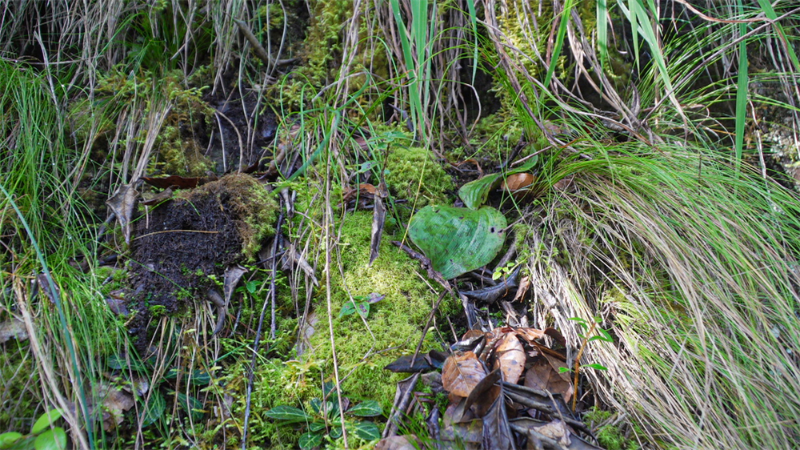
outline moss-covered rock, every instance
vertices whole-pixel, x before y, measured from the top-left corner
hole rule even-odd
[[[408,199],[417,208],[431,204],[450,204],[446,192],[454,189],[452,180],[439,163],[434,158],[432,153],[427,149],[419,147],[393,147],[386,163],[387,172],[385,176],[386,183],[393,194],[399,198]]]

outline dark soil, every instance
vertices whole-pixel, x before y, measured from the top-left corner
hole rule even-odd
[[[140,216],[134,225],[130,268],[132,296],[129,309],[137,311],[128,331],[134,336],[137,349],[141,352],[147,347],[148,330],[153,306],[163,306],[167,315],[193,307],[195,300],[206,301],[206,289],[214,285],[208,275],[214,275],[222,281],[225,268],[241,260],[242,240],[237,230],[237,221],[242,219],[236,216],[235,209],[227,205],[231,196],[224,183],[215,183],[207,189],[198,190],[186,199],[181,198],[168,201]]]

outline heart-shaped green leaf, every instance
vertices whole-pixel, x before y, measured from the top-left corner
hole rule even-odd
[[[500,250],[504,242],[507,223],[505,217],[494,208],[486,207],[476,210],[445,206],[427,206],[419,211],[412,219],[409,228],[409,237],[425,254],[430,259],[434,270],[440,272],[445,279],[452,279],[464,273],[481,267],[492,261]]]
[[[489,191],[499,186],[504,174],[503,172],[496,173],[487,175],[481,178],[465,184],[458,191],[459,196],[467,207],[471,209],[476,209],[482,205],[486,201]],[[535,166],[538,161],[538,156],[534,156],[520,167],[505,172],[505,176],[529,171]]]

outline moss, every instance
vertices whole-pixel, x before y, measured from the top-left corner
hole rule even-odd
[[[388,172],[385,176],[386,183],[393,194],[400,198],[411,200],[416,208],[431,204],[448,204],[449,202],[446,192],[454,189],[451,178],[444,170],[439,163],[434,160],[431,152],[425,148],[417,147],[393,147],[391,152],[386,162],[386,168]]]
[[[609,424],[601,426],[596,430],[595,434],[601,447],[608,450],[635,450],[641,448],[635,439],[626,438],[621,428],[627,426],[627,422],[619,425],[613,424]],[[585,422],[590,423],[596,423],[607,422],[614,415],[609,411],[604,411],[596,408],[585,414]]]
[[[331,301],[334,335],[339,366],[340,377],[347,375],[342,387],[346,395],[357,400],[369,398],[379,401],[387,414],[392,403],[397,382],[406,376],[385,371],[383,367],[401,355],[413,352],[419,340],[428,315],[437,298],[424,280],[414,274],[419,266],[389,242],[394,236],[384,236],[380,256],[372,265],[368,266],[372,216],[372,212],[357,212],[344,218],[339,245],[343,278],[332,278]],[[311,340],[313,350],[307,357],[313,360],[325,361],[325,376],[332,378],[331,352],[325,291],[320,290],[315,314],[319,317],[319,325]],[[339,317],[340,310],[349,299],[345,286],[353,296],[365,296],[376,292],[387,297],[380,302],[372,305],[365,324],[357,315]],[[422,349],[440,348],[433,339],[433,333],[428,333]]]
[[[224,177],[217,181],[203,185],[182,195],[190,201],[194,198],[198,198],[215,193],[226,197],[222,203],[227,207],[232,208],[233,216],[237,218],[236,226],[242,241],[242,254],[249,263],[254,261],[264,239],[274,234],[274,225],[279,207],[272,194],[251,176],[243,174],[233,174]]]

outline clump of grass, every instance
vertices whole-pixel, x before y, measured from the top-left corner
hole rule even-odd
[[[535,250],[530,266],[540,316],[568,330],[568,317],[600,315],[617,339],[617,345],[593,346],[586,358],[610,368],[604,375],[589,374],[600,398],[642,423],[648,441],[693,448],[789,448],[800,433],[800,428],[793,419],[800,411],[800,364],[793,353],[799,344],[800,274],[797,269],[800,217],[798,198],[744,165],[739,175],[734,164],[700,148],[662,146],[655,150],[633,143],[606,147],[594,142],[579,146],[583,157],[568,158],[543,177],[550,184],[570,178],[568,189],[551,189],[525,219],[532,228],[526,243]]]

